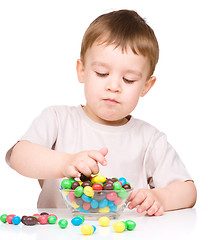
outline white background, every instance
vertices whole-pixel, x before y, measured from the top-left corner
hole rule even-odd
[[[77,82],[75,67],[77,58],[79,58],[80,46],[83,34],[90,23],[98,16],[109,11],[125,8],[136,10],[154,30],[160,44],[160,58],[155,73],[157,81],[154,87],[145,97],[141,99],[133,115],[150,123],[167,134],[169,141],[177,151],[194,179],[198,189],[198,204],[202,205],[207,203],[206,195],[207,187],[207,169],[208,165],[207,142],[208,124],[207,104],[208,100],[207,91],[208,82],[207,71],[208,39],[207,28],[208,18],[206,1],[199,0],[195,1],[138,0],[133,1],[119,0],[102,1],[94,0],[89,1],[83,0],[76,1],[64,0],[60,1],[0,0],[0,149],[0,208],[35,208],[40,188],[36,180],[21,176],[9,167],[4,161],[6,152],[27,129],[35,117],[46,107],[59,104],[72,105],[84,104],[83,86]]]

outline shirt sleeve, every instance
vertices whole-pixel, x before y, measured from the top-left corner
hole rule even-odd
[[[183,181],[192,180],[192,179],[187,170],[176,151],[175,150],[168,142],[165,134],[160,133],[156,133],[152,140],[149,151],[149,155],[147,159],[146,166],[147,175],[150,188],[156,188],[154,187],[160,188],[164,187],[171,183],[175,181]]]
[[[55,143],[57,138],[58,126],[56,112],[54,108],[52,107],[48,107],[34,120],[29,128],[26,132],[18,141],[25,140],[29,141],[33,143],[39,144],[46,147],[51,149]],[[6,162],[9,164],[11,154],[12,150],[15,145],[11,148],[10,148],[6,155]]]

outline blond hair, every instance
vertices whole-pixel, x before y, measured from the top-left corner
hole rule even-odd
[[[157,40],[153,30],[145,21],[143,18],[138,15],[135,11],[131,10],[118,10],[120,11],[115,11],[104,14],[95,19],[89,26],[86,31],[83,37],[81,48],[80,58],[84,65],[85,60],[85,56],[87,49],[91,47],[96,41],[98,44],[115,45],[115,49],[116,48],[121,46],[122,52],[127,51],[127,48],[130,47],[134,54],[138,55],[141,54],[149,59],[150,65],[149,77],[153,74],[154,70],[159,58],[159,48]]]

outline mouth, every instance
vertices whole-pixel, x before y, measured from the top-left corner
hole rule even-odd
[[[109,104],[116,105],[114,104],[119,104],[119,102],[118,101],[114,99],[107,98],[102,100],[105,100],[103,101]]]

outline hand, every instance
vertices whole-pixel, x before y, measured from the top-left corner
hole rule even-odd
[[[129,200],[130,204],[128,206],[129,209],[132,209],[138,206],[137,211],[139,213],[143,213],[141,212],[147,211],[147,212],[148,215],[152,215],[159,216],[163,214],[164,210],[164,209],[156,193],[152,188],[152,190],[148,189],[139,189],[137,190],[132,192],[132,193]]]
[[[108,152],[108,148],[103,148],[98,151],[94,150],[86,151],[78,152],[80,153],[69,155],[71,156],[66,159],[63,169],[64,176],[69,177],[80,177],[82,172],[85,176],[89,176],[92,174],[96,174],[99,172],[99,168],[98,163],[99,163],[104,166],[108,165],[107,164],[107,160],[105,158]]]

